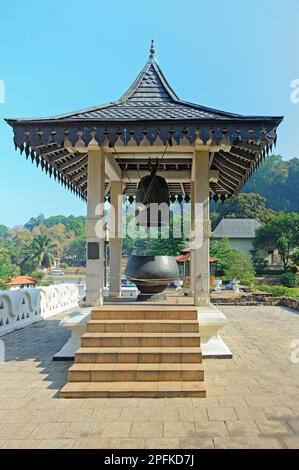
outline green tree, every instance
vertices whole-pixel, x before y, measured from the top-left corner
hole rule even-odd
[[[46,219],[45,218],[44,225],[48,228],[52,228],[56,226],[61,224],[65,226],[66,230],[70,232],[74,232],[76,236],[83,236],[85,231],[85,217],[81,216],[76,217],[72,215],[68,216],[58,215],[56,216],[52,216]]]
[[[6,284],[15,276],[19,274],[19,269],[17,266],[12,263],[10,255],[9,250],[3,247],[0,247],[0,290],[6,287]]]
[[[35,270],[39,267],[49,267],[51,263],[51,259],[52,259],[55,253],[55,246],[47,235],[42,234],[40,235],[36,235],[33,239],[31,243],[25,252],[24,262],[28,264],[31,268],[31,270]]]
[[[11,233],[8,227],[4,225],[0,225],[0,246],[7,248],[10,248],[11,242]]]
[[[229,268],[230,262],[231,247],[227,238],[223,238],[219,241],[214,240],[216,239],[211,238],[210,243],[210,256],[214,257],[219,258],[219,260],[216,265],[216,275],[222,275],[226,273]]]
[[[210,241],[210,256],[220,258],[216,265],[216,275],[225,277],[229,279],[236,278],[242,282],[246,283],[250,283],[254,280],[255,272],[252,257],[243,251],[238,249],[231,249],[228,238],[224,238],[218,242],[213,237]]]
[[[46,220],[44,215],[43,214],[39,214],[36,218],[32,217],[24,226],[26,230],[27,229],[31,231],[33,228],[44,224],[45,220]]]
[[[75,232],[66,230],[66,226],[61,223],[47,229],[46,228],[44,233],[50,238],[53,243],[55,247],[55,256],[62,258],[67,251],[70,245],[75,239]]]
[[[286,270],[290,260],[292,251],[299,247],[299,214],[293,213],[279,213],[257,229],[254,244],[254,249],[277,249],[285,270]]]
[[[3,225],[0,224],[0,239],[3,239],[4,240],[9,237],[9,228],[7,226]]]
[[[299,248],[296,249],[292,252],[291,259],[294,264],[298,266],[299,266]]]
[[[264,197],[259,194],[253,193],[239,193],[239,194],[225,202],[224,204],[218,203],[217,207],[218,217],[213,219],[213,228],[215,228],[223,217],[230,218],[248,218],[252,219],[255,218],[261,222],[265,222],[275,214],[273,210],[267,209],[265,203],[266,201]]]
[[[10,250],[11,254],[12,262],[20,267],[21,273],[24,274],[28,273],[28,270],[26,266],[24,266],[24,255],[26,250],[30,245],[33,239],[32,233],[28,230],[22,230],[17,232],[12,241],[11,248]]]
[[[66,252],[66,255],[71,257],[76,261],[80,263],[86,259],[86,241],[85,237],[77,237],[76,239],[71,242]]]
[[[226,277],[233,279],[237,279],[246,284],[249,284],[253,282],[255,275],[255,271],[253,263],[252,257],[242,250],[238,249],[231,249],[229,256],[229,265],[225,272]]]
[[[270,155],[265,161],[261,167],[247,183],[243,188],[243,192],[254,192],[260,194],[266,198],[266,206],[276,211],[295,212],[299,212],[299,187],[298,183],[299,175],[299,158],[294,158],[287,161],[283,160],[282,156],[278,155]]]

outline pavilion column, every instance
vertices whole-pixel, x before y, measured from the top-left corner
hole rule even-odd
[[[110,253],[110,278],[109,295],[112,297],[121,297],[121,270],[122,250],[121,223],[121,214],[122,208],[120,196],[122,195],[123,185],[122,181],[111,181],[110,194],[110,202],[113,209],[114,219],[115,217],[114,226],[114,233],[112,237],[109,237]]]
[[[104,285],[104,253],[105,233],[103,225],[103,210],[105,199],[105,157],[103,152],[100,150],[88,150],[88,183],[86,233],[87,245],[86,291],[86,304],[89,306],[103,305]]]
[[[192,169],[191,199],[193,199],[191,209],[191,228],[194,235],[191,246],[191,283],[193,288],[194,298],[194,302],[196,306],[205,305],[209,305],[209,245],[210,231],[209,208],[209,151],[199,151],[195,150],[193,158]]]

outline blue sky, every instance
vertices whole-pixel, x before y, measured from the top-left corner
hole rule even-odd
[[[293,0],[149,0],[84,0],[2,0],[0,12],[0,80],[4,81],[6,90],[5,103],[0,104],[0,193],[1,199],[0,222],[9,226],[25,223],[29,218],[42,212],[47,216],[59,214],[85,214],[85,204],[47,176],[14,150],[11,128],[3,121],[3,117],[27,117],[52,115],[92,106],[119,98],[132,82],[148,58],[150,39],[155,38],[158,61],[173,88],[181,98],[212,107],[243,114],[285,115],[285,120],[279,130],[277,150],[286,159],[298,157],[299,104],[293,104],[290,99],[292,79],[299,79],[299,0]]]

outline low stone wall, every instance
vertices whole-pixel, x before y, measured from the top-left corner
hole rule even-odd
[[[283,297],[283,298],[280,299],[280,305],[282,305],[293,309],[299,311],[299,299]]]
[[[281,306],[285,306],[299,311],[299,299],[297,299],[286,297],[275,297],[268,293],[248,293],[250,294],[243,295],[236,297],[225,298],[217,297],[211,298],[211,302],[215,305],[232,305],[251,306],[256,305]]]
[[[85,286],[76,284],[62,284],[43,287],[15,290],[0,291],[0,337],[17,329],[23,328],[31,324],[70,309],[77,307],[80,301],[85,295]]]

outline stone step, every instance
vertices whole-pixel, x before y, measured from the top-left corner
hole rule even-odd
[[[174,397],[206,397],[206,391],[204,382],[146,382],[140,381],[124,382],[69,382],[63,387],[60,393],[60,398],[117,398],[136,397],[151,398]]]
[[[82,347],[200,347],[200,337],[198,333],[85,333],[81,339],[81,343]]]
[[[197,320],[197,309],[189,310],[161,310],[152,309],[132,310],[128,310],[124,309],[112,310],[92,310],[91,315],[91,320]]]
[[[68,370],[68,378],[69,382],[126,382],[141,381],[145,382],[160,381],[164,382],[169,381],[204,381],[204,372],[202,364],[194,363],[120,363],[116,364],[106,363],[96,363],[92,364],[76,363]]]
[[[75,353],[75,362],[78,363],[158,363],[180,363],[184,362],[189,363],[202,363],[202,353],[200,347],[162,347],[129,347],[104,348],[98,347],[82,347]]]
[[[88,333],[115,332],[148,333],[194,333],[199,332],[199,325],[197,321],[193,320],[89,320],[86,326],[86,330]]]

